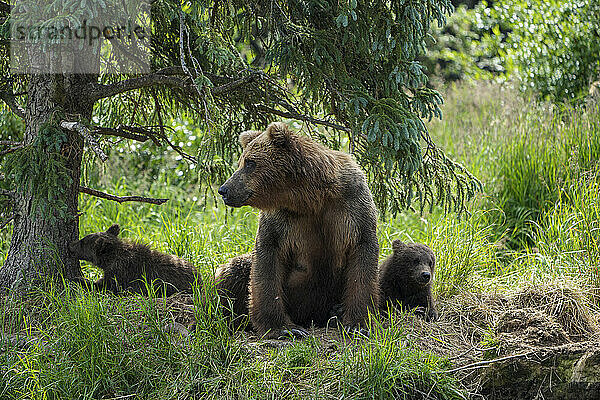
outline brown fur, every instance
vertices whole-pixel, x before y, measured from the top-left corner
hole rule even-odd
[[[392,244],[393,254],[384,260],[379,267],[379,285],[381,289],[381,300],[380,307],[382,311],[387,311],[388,303],[392,305],[401,305],[408,308],[417,308],[418,312],[425,311],[425,319],[437,319],[437,312],[432,294],[432,284],[435,267],[435,256],[432,250],[424,244],[414,243],[405,244],[399,240],[394,240]]]
[[[240,142],[244,147],[238,169],[219,190],[226,204],[236,207],[250,205],[261,210],[250,276],[249,312],[252,324],[258,333],[270,337],[277,337],[288,328],[312,323],[324,324],[329,317],[329,311],[335,304],[342,303],[344,308],[343,324],[355,328],[364,324],[371,306],[378,303],[377,272],[378,245],[376,235],[376,210],[364,175],[352,157],[344,153],[328,149],[306,137],[293,134],[284,123],[272,123],[265,132],[251,131],[240,134]]]
[[[88,261],[103,270],[104,276],[94,283],[94,287],[100,290],[107,289],[116,293],[126,289],[139,293],[146,293],[146,286],[143,280],[144,275],[149,284],[158,279],[165,287],[167,296],[179,291],[191,292],[192,285],[196,280],[196,269],[185,260],[150,249],[147,245],[119,239],[120,225],[114,224],[105,232],[94,233],[86,236],[80,240],[70,243],[69,250],[79,259]]]
[[[234,327],[239,327],[244,324],[249,314],[248,307],[250,273],[252,262],[252,254],[245,254],[233,258],[227,263],[220,266],[215,273],[215,286],[220,299],[220,303],[223,307],[223,311],[224,315],[231,317]]]

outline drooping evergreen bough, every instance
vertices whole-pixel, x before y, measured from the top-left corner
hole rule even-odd
[[[151,0],[149,13],[135,8],[125,12],[147,22],[152,33],[145,49],[149,55],[150,73],[134,75],[119,73],[119,61],[107,45],[85,46],[74,53],[72,64],[100,60],[94,73],[11,74],[8,25],[26,18],[22,11],[35,9],[42,20],[75,24],[112,14],[123,15],[123,3],[109,0],[66,0],[41,6],[35,0],[21,0],[11,4],[0,1],[0,21],[4,40],[0,44],[0,98],[6,111],[25,123],[18,141],[2,139],[2,178],[0,193],[4,205],[1,217],[12,224],[12,239],[7,257],[0,271],[0,287],[14,287],[31,282],[41,273],[55,274],[59,268],[67,278],[82,274],[77,260],[67,251],[67,244],[78,237],[78,194],[82,192],[120,201],[124,200],[86,187],[80,174],[83,151],[105,160],[107,138],[116,136],[171,147],[189,161],[198,163],[200,180],[208,185],[221,183],[231,174],[240,150],[236,142],[238,133],[251,128],[264,129],[270,121],[287,119],[300,121],[305,131],[330,147],[352,152],[367,175],[379,210],[397,212],[414,204],[421,208],[441,205],[446,210],[463,211],[465,203],[481,186],[465,168],[447,158],[429,137],[425,122],[440,115],[441,95],[427,86],[427,76],[416,58],[425,51],[425,39],[432,23],[443,24],[452,7],[450,0],[350,1],[295,0],[193,1]],[[200,153],[190,157],[170,141],[169,119],[181,115],[192,118],[205,133]],[[115,50],[124,44],[113,39],[111,44]]]

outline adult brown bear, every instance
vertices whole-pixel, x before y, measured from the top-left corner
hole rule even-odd
[[[365,325],[369,310],[373,310],[379,302],[377,277],[378,245],[376,234],[376,209],[363,172],[350,155],[326,148],[306,137],[293,134],[284,123],[272,123],[264,132],[248,131],[241,134],[239,140],[244,149],[239,162],[239,169],[218,189],[225,203],[234,207],[249,205],[261,210],[250,274],[249,312],[252,325],[258,334],[271,338],[293,335],[302,336],[307,334],[301,327],[312,323],[325,324],[334,304],[343,303],[342,323],[353,330]]]

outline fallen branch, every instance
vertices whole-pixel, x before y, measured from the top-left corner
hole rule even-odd
[[[100,191],[82,186],[80,186],[79,191],[86,194],[105,199],[118,202],[120,204],[126,202],[140,202],[153,204],[160,205],[168,201],[168,199],[160,198],[151,198],[139,196],[123,196],[123,197],[105,193]]]
[[[469,370],[483,368],[495,363],[504,361],[512,359],[521,358],[529,356],[535,353],[535,351],[529,351],[529,352],[512,355],[498,358],[497,359],[481,361],[470,364],[452,369],[448,370],[432,371],[434,373],[451,373],[463,370]]]
[[[82,135],[92,149],[99,157],[103,162],[109,158],[100,147],[100,146],[96,139],[93,137],[90,129],[84,125],[78,122],[73,122],[61,121],[60,125],[61,127],[72,131],[76,131]]]

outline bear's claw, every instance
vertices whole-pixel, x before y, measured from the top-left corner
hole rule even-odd
[[[368,338],[370,337],[370,333],[369,329],[358,325],[354,326],[344,327],[345,332],[354,337],[361,337]]]
[[[280,334],[278,338],[279,340],[292,339],[301,339],[306,337],[309,336],[309,333],[303,329],[299,328],[291,328],[289,329],[283,329],[280,333]]]

